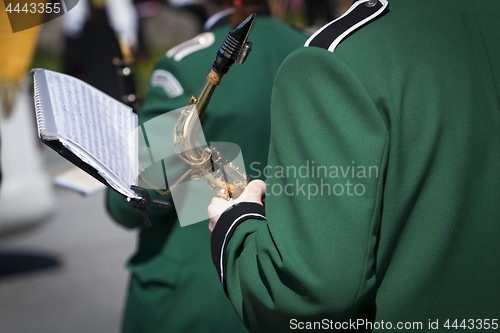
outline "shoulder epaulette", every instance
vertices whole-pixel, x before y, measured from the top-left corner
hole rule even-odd
[[[183,88],[179,81],[169,72],[161,69],[157,69],[152,72],[150,79],[150,83],[152,87],[161,87],[169,98],[172,99],[183,94],[184,92]]]
[[[306,42],[304,46],[309,47],[309,46],[325,48],[329,51],[333,52],[340,42],[357,29],[366,24],[380,15],[385,11],[388,6],[388,0],[360,0],[355,2],[342,16],[327,24],[314,33]]]
[[[185,57],[197,51],[210,47],[215,41],[215,37],[213,33],[209,32],[204,33],[200,34],[193,38],[176,46],[169,50],[166,54],[167,57],[172,58],[176,61],[180,61]]]

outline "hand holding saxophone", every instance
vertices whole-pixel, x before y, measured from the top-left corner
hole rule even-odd
[[[265,195],[266,185],[264,181],[260,180],[255,180],[250,182],[246,188],[240,196],[236,200],[232,200],[228,201],[215,197],[213,198],[211,203],[208,208],[208,213],[210,218],[209,227],[210,232],[212,232],[216,225],[219,218],[224,211],[241,202],[248,202],[257,203],[263,205],[262,199]]]

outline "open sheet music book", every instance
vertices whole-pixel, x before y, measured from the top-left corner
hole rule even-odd
[[[93,87],[77,79],[67,75],[43,69],[34,69],[35,111],[39,137],[46,144],[71,162],[97,179],[124,195],[131,198],[140,198],[137,194],[130,189],[130,185],[137,185],[138,167],[138,137],[137,131],[138,123],[137,116],[131,108]]]

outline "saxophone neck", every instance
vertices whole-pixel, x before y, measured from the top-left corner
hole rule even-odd
[[[174,148],[178,156],[187,163],[193,166],[201,167],[211,157],[211,152],[204,150],[200,144],[198,136],[198,132],[201,126],[200,122],[204,115],[213,93],[220,82],[223,76],[236,61],[242,64],[250,52],[252,47],[250,42],[246,42],[256,14],[252,14],[232,32],[229,32],[218,50],[215,61],[204,85],[200,92],[196,98],[192,97],[182,112],[175,125],[174,138]]]
[[[252,44],[247,41],[249,33],[255,18],[256,14],[251,14],[247,19],[238,26],[235,30],[228,33],[217,52],[215,61],[213,62],[212,69],[208,75],[206,82],[195,101],[196,101],[199,118],[201,120],[212,95],[215,89],[220,83],[223,76],[234,63],[238,62],[241,64],[245,61],[252,48]]]
[[[197,110],[199,121],[200,119],[200,122],[204,115],[211,98],[214,91],[217,86],[217,85],[211,82],[209,81],[207,77],[207,80],[204,85],[200,92],[195,100],[195,102]]]
[[[199,141],[198,134],[201,126],[201,122],[211,98],[211,97],[217,86],[207,80],[197,97],[191,96],[191,97],[187,105],[183,110],[176,124],[174,134],[174,148],[178,156],[187,163],[191,165],[196,165],[200,166],[206,162],[210,156],[210,153],[205,151]]]
[[[208,75],[205,84],[196,99],[199,119],[201,120],[206,110],[206,108],[215,89],[219,85],[222,78],[233,64],[237,62],[241,64],[245,61],[252,48],[252,44],[247,41],[249,33],[256,15],[257,14],[251,14],[247,19],[238,26],[235,30],[228,33],[217,52],[216,58],[212,66],[212,69]]]

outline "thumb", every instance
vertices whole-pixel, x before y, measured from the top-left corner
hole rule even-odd
[[[247,187],[238,200],[238,201],[242,202],[244,201],[249,202],[253,202],[257,203],[262,204],[262,198],[265,193],[266,187],[266,186],[265,182],[261,180],[254,180],[247,185]]]

